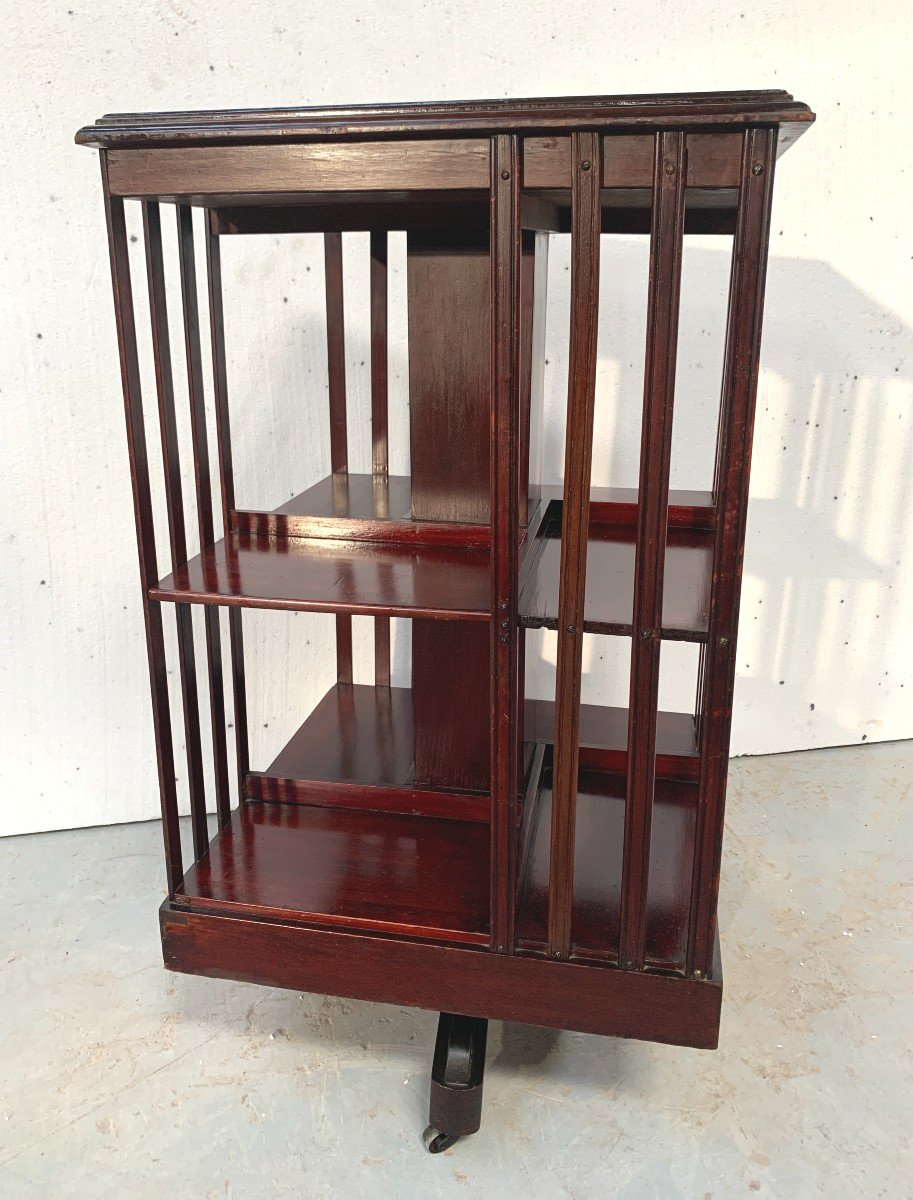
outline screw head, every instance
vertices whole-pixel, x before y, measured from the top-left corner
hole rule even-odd
[[[568,633],[576,633],[576,627],[569,623],[566,627]]]
[[[642,639],[646,640],[651,637],[651,631],[648,629],[643,629],[641,635]]]
[[[759,176],[763,173],[764,169],[763,165],[759,163],[755,163],[752,168],[752,175]]]
[[[693,973],[694,980],[699,980],[703,979],[703,972],[699,969],[695,969]]]
[[[501,178],[504,180],[510,180],[510,172],[507,170],[503,170],[501,173]]]
[[[719,645],[724,646],[728,645],[729,639],[727,636],[722,636],[718,639]]]
[[[671,175],[675,174],[675,165],[671,162],[667,161],[664,165],[664,170],[667,175]]]
[[[555,950],[553,953],[553,957],[557,958],[561,958],[561,954],[560,950]]]
[[[588,160],[583,160],[580,165],[582,171],[587,171],[591,169],[591,162]]]

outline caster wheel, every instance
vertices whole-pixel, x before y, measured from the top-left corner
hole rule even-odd
[[[425,1130],[423,1134],[423,1140],[426,1148],[430,1153],[435,1154],[440,1153],[450,1148],[459,1140],[458,1136],[450,1136],[443,1133],[438,1130],[433,1126],[429,1125]]]

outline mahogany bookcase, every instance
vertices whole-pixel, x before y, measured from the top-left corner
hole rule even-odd
[[[815,118],[784,91],[741,92],[380,106],[109,115],[78,133],[77,142],[100,149],[149,659],[169,897],[160,910],[165,963],[174,970],[441,1011],[426,1142],[435,1151],[479,1127],[487,1018],[708,1048],[717,1045],[722,989],[716,919],[741,573],[773,178],[776,159]],[[235,504],[220,256],[223,238],[308,232],[324,235],[330,453],[324,477],[270,512]],[[601,234],[650,235],[639,488],[628,490],[591,487]],[[669,491],[681,262],[688,234],[730,234],[732,259],[715,464],[704,492]],[[250,763],[242,614],[251,608],[335,613],[337,680],[271,764]],[[370,233],[371,473],[349,472],[342,234]],[[549,235],[571,235],[569,368],[563,485],[542,483],[542,409]],[[388,235],[406,231],[411,475],[388,474]],[[583,635],[628,639],[631,665],[628,708],[581,704]],[[190,438],[179,446],[162,235],[162,205],[176,213]],[[176,619],[177,673],[184,724],[193,862],[182,855],[164,627],[165,610]],[[658,711],[658,679],[664,641],[698,644],[695,713]],[[154,379],[142,381],[125,200],[141,205]],[[555,697],[528,697],[524,673],[527,629],[557,630]],[[168,547],[158,546],[142,387],[157,403]],[[192,613],[202,607],[213,770],[205,771]],[[374,683],[353,679],[352,615],[374,616]],[[411,619],[411,687],[391,686],[391,618]],[[186,528],[181,456],[193,456],[196,529]],[[202,348],[197,261],[204,260],[211,348]]]

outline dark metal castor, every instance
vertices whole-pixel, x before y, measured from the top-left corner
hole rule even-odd
[[[451,1147],[461,1137],[476,1133],[481,1123],[483,1082],[488,1023],[486,1019],[441,1012],[435,1046],[430,1093],[429,1125],[424,1134],[425,1147],[432,1153],[439,1153]]]

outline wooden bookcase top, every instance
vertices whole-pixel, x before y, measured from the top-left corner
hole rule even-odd
[[[793,141],[815,120],[814,112],[783,89],[551,98],[481,100],[394,104],[105,114],[93,125],[78,130],[76,143],[101,148],[177,147],[229,143],[257,144],[270,142],[377,137],[442,137],[473,133],[507,131],[540,134],[576,129],[616,127],[620,129],[695,128],[709,129],[756,124],[787,126],[780,134],[781,150]]]

